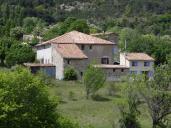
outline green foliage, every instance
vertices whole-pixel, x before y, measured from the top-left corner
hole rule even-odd
[[[38,44],[40,40],[36,37],[34,37],[31,42],[30,45],[33,46],[37,45]]]
[[[26,44],[15,44],[11,46],[7,54],[6,55],[5,59],[6,61],[6,65],[10,67],[11,66],[18,64],[22,64],[26,62],[33,62],[35,59],[35,54],[30,46]]]
[[[125,102],[118,103],[118,106],[121,114],[121,118],[120,118],[118,123],[119,123],[120,128],[140,128],[140,124],[138,120],[138,117],[140,113],[138,109],[138,105],[140,104],[140,99],[138,94],[136,90],[132,84],[133,83],[128,81],[127,86],[124,92],[123,93],[124,99],[125,97]]]
[[[89,97],[90,96],[95,95],[96,92],[101,88],[102,88],[106,79],[106,77],[101,69],[97,68],[92,65],[90,65],[85,72],[83,77],[84,85],[85,85],[87,100]]]
[[[69,26],[68,31],[71,31],[76,30],[80,32],[87,33],[88,34],[90,32],[89,27],[87,24],[88,23],[84,20],[79,19],[70,24],[70,28]]]
[[[55,111],[57,104],[54,100],[50,99],[45,86],[43,82],[41,81],[39,77],[35,76],[34,76],[27,70],[17,66],[16,70],[12,71],[7,71],[5,72],[1,71],[0,74],[1,79],[0,80],[0,93],[1,91],[0,98],[0,127],[7,128],[11,127],[16,128],[24,128],[22,127],[33,128],[35,127],[44,128],[50,127],[55,128],[59,126],[59,125],[57,121],[58,117],[58,115]]]
[[[23,27],[26,33],[31,33],[37,26],[39,28],[43,26],[43,28],[45,23],[40,19],[36,17],[26,17],[23,21]],[[39,33],[40,31],[39,29],[39,31],[37,30]]]
[[[18,42],[16,42],[16,41],[11,38],[8,38],[4,37],[0,39],[0,56],[1,64],[0,65],[3,66],[5,65],[5,61],[4,63],[6,56],[7,52],[8,53],[11,46],[12,45]]]
[[[24,128],[22,127],[32,128],[80,128],[78,124],[60,115],[56,110],[58,103],[48,92],[46,84],[42,79],[40,75],[32,75],[29,70],[20,66],[16,66],[14,69],[10,70],[0,70],[0,104],[0,127],[7,128],[11,127],[16,128]]]
[[[120,83],[113,82],[111,83],[109,83],[108,91],[108,95],[111,96],[115,96],[117,92],[119,89],[117,84],[118,84]]]
[[[74,123],[70,120],[66,118],[62,117],[61,117],[57,120],[61,123],[60,124],[59,128],[80,128],[78,124],[76,123]]]
[[[88,33],[90,32],[89,27],[86,21],[87,20],[77,19],[72,17],[68,17],[70,18],[67,18],[64,22],[56,24],[57,25],[51,26],[53,27],[49,29],[49,30],[45,32],[43,37],[44,37],[45,40],[51,39],[59,35],[61,35],[67,32],[69,32],[75,30],[80,31],[78,32]]]
[[[70,90],[68,98],[71,100],[74,100],[72,101],[77,100],[75,98],[75,94],[72,90],[71,92]]]
[[[140,125],[137,120],[135,115],[131,113],[122,112],[121,116],[122,114],[122,120],[121,118],[119,122],[120,124],[120,128],[140,128]]]
[[[17,40],[21,40],[23,38],[23,34],[24,32],[22,27],[14,27],[16,28],[12,28],[10,31],[10,36],[16,39]]]
[[[167,57],[171,52],[171,44],[169,39],[167,38],[163,38],[158,36],[152,35],[142,35],[136,31],[135,30],[126,28],[127,29],[123,29],[120,34],[120,46],[123,51],[125,51],[125,41],[126,43],[126,51],[131,52],[143,52],[148,54],[155,57],[155,62],[157,65],[166,63],[167,61]]]
[[[144,33],[151,33],[163,35],[167,34],[171,34],[170,25],[171,27],[170,16],[170,0],[158,0],[156,1],[152,0],[148,0],[148,2],[144,0],[106,0],[108,1],[102,0],[78,0],[78,3],[73,0],[46,0],[42,1],[38,0],[24,0],[16,1],[18,0],[9,1],[1,0],[0,7],[0,34],[4,34],[9,37],[10,29],[19,26],[23,26],[23,22],[25,18],[29,17],[35,17],[39,19],[44,22],[46,22],[50,25],[60,21],[60,22],[69,17],[75,17],[79,19],[85,19],[97,25],[102,23],[106,23],[111,20],[116,23],[111,26],[105,25],[100,25],[101,28],[106,28],[102,26],[107,26],[107,28],[116,26],[121,27],[128,27],[135,28]],[[27,32],[32,32],[30,31],[34,28],[29,25],[26,29]],[[34,22],[29,22],[32,23]]]
[[[73,67],[67,67],[66,69],[65,67],[64,76],[64,80],[68,80],[66,81],[73,80],[77,80],[77,73]]]
[[[32,49],[30,45],[26,44],[22,44],[14,39],[15,38],[10,38],[4,37],[0,39],[0,59],[1,61],[0,65],[3,66],[12,66],[16,64],[21,64],[25,62],[33,62],[35,58],[35,54]]]
[[[171,71],[169,66],[165,65],[161,65],[155,69],[155,73],[153,79],[149,80],[147,80],[144,76],[137,78],[136,76],[132,84],[133,85],[139,90],[136,90],[139,94],[143,100],[146,104],[150,115],[152,120],[153,128],[159,128],[157,127],[166,128],[168,124],[169,113],[170,115],[171,113],[171,94],[169,89],[171,80]]]

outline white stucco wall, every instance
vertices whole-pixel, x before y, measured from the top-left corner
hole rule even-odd
[[[39,60],[39,61],[43,59],[43,64],[51,64],[52,62],[52,49],[51,45],[45,45],[47,46],[42,46],[38,48],[37,49],[37,58],[36,56],[37,60]]]
[[[61,80],[64,78],[64,62],[63,57],[59,54],[55,48],[55,45],[54,48],[52,44],[52,56],[53,60],[52,64],[56,66],[56,79]]]
[[[130,61],[126,60],[125,55],[126,54],[122,53],[120,55],[120,65],[124,65],[128,67],[130,67],[131,66]]]

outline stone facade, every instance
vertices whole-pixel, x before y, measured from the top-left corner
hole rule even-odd
[[[47,63],[51,63],[56,66],[56,78],[62,80],[64,77],[64,69],[69,66],[74,67],[76,70],[78,74],[78,78],[81,79],[88,65],[94,62],[98,64],[101,64],[102,60],[102,58],[108,58],[108,62],[105,64],[110,64],[112,65],[114,60],[113,59],[113,55],[112,49],[116,46],[114,45],[100,45],[80,44],[77,45],[88,58],[86,59],[80,59],[64,58],[58,52],[55,47],[56,47],[56,44],[50,44],[52,45],[39,46],[37,49],[37,59],[41,62],[45,64]],[[109,74],[111,73],[106,73]],[[106,71],[108,71],[107,69]]]
[[[69,66],[74,67],[76,70],[78,74],[78,77],[80,80],[85,71],[88,65],[94,62],[98,64],[101,64],[101,60],[104,56],[105,57],[109,58],[109,63],[107,64],[112,64],[113,62],[113,58],[112,47],[113,49],[114,45],[87,45],[83,44],[85,45],[78,45],[79,47],[83,52],[88,58],[89,59],[64,59],[64,68],[68,67]],[[81,49],[82,48],[84,47],[84,49]]]
[[[107,68],[103,69],[103,70],[107,77],[107,81],[118,81],[122,80],[122,78],[126,77],[128,75],[129,71],[129,69],[127,68],[123,69],[122,67],[121,69],[115,68],[110,69],[112,68]]]

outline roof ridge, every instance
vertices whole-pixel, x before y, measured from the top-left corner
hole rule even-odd
[[[107,40],[96,37],[88,34],[77,31],[73,30],[75,31],[71,31],[57,37],[48,41],[42,43],[37,45],[37,46],[50,43],[67,43],[82,44],[102,44],[106,45],[105,44],[107,45],[112,44],[110,45],[116,44],[112,42]]]

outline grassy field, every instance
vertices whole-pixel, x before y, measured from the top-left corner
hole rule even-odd
[[[90,99],[88,101],[85,97],[85,94],[84,87],[81,83],[77,82],[71,82],[57,81],[55,86],[50,87],[50,93],[55,96],[59,97],[61,102],[60,103],[57,109],[63,115],[67,117],[72,118],[72,120],[78,122],[81,126],[85,126],[89,125],[94,127],[95,128],[112,128],[112,125],[118,121],[120,115],[117,107],[116,103],[119,99],[119,101],[123,100],[121,95],[121,91],[119,91],[113,96],[109,96],[108,94],[108,90],[109,86],[107,83],[104,88],[100,89],[98,93],[101,97],[99,101],[95,101]],[[139,119],[141,124],[143,128],[151,128],[151,121],[147,111],[143,105],[140,109],[142,113],[140,118]]]

